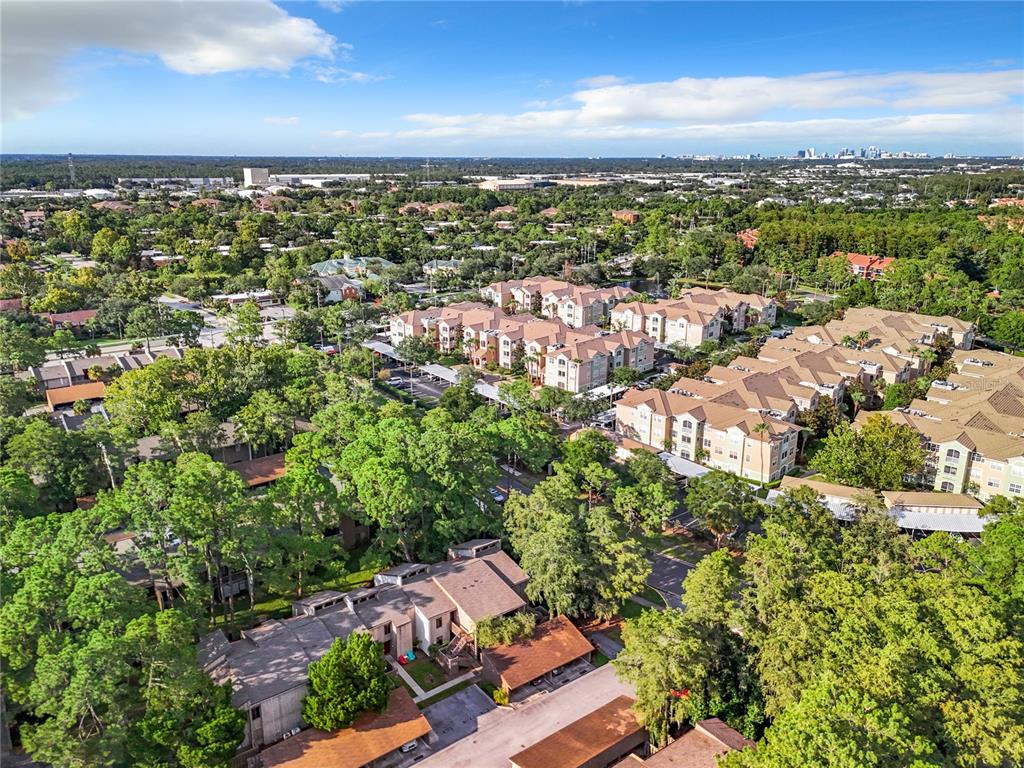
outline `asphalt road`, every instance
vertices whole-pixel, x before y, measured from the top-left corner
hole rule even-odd
[[[650,559],[652,570],[646,581],[647,585],[655,589],[663,596],[670,607],[680,608],[684,607],[681,599],[682,583],[689,571],[693,568],[693,564],[658,553],[650,552]]]
[[[513,711],[499,709],[505,716],[495,717],[496,713],[490,713],[480,720],[480,726],[477,731],[421,761],[418,765],[439,768],[508,768],[510,757],[621,695],[635,696],[635,689],[617,678],[611,665],[605,665],[580,678]]]

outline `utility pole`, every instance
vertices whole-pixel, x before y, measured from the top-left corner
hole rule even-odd
[[[70,182],[70,187],[75,189],[76,181],[76,174],[72,154],[68,152],[67,157],[67,163],[69,172]]]

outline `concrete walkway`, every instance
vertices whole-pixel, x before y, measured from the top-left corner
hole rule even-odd
[[[414,689],[421,692],[413,698],[415,703],[431,698],[463,682],[472,680],[479,670],[475,669],[467,672],[443,684],[425,692],[415,684],[409,676],[408,680]],[[409,674],[402,668],[403,678],[404,680]]]
[[[588,638],[597,649],[609,659],[614,659],[624,647],[611,638],[599,632],[593,632]]]
[[[393,664],[394,669],[400,677],[413,691],[415,695],[414,701],[424,697],[425,692],[405,669],[401,664],[399,664],[389,657],[389,659]]]

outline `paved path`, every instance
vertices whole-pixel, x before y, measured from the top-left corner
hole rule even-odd
[[[451,680],[441,685],[424,692],[413,682],[414,690],[418,690],[421,692],[414,698],[414,702],[418,703],[423,700],[431,698],[463,682],[473,679],[478,670],[470,670],[462,675]],[[408,674],[405,670],[400,668],[404,680]]]
[[[633,601],[645,607],[657,610],[665,610],[665,604],[658,604],[643,597],[638,595],[629,598]]]
[[[412,689],[415,695],[414,701],[423,696],[425,692],[405,669],[402,665],[391,659],[394,669],[404,682],[409,685]]]
[[[478,731],[421,761],[418,765],[436,768],[508,768],[510,757],[621,695],[635,696],[635,689],[617,678],[611,665],[605,665],[502,717],[483,724]]]
[[[610,659],[614,659],[623,648],[623,646],[611,638],[600,632],[595,632],[587,637],[595,647],[605,656]]]

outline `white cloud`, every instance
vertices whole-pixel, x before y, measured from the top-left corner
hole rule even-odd
[[[351,131],[341,129],[337,130],[321,132],[324,137],[331,137],[340,138],[347,137],[351,135]]]
[[[600,75],[579,80],[576,84],[588,88],[598,88],[621,85],[627,82],[625,79],[614,75]]]
[[[386,79],[388,77],[319,63],[309,63],[307,68],[317,81],[327,84],[342,83],[363,83],[374,82]]]
[[[190,75],[205,75],[244,70],[268,70],[287,73],[298,61],[309,58],[332,59],[338,42],[309,19],[293,17],[269,0],[212,0],[208,2],[106,2],[99,0],[54,3],[41,0],[5,0],[2,4],[2,103],[4,119],[22,118],[72,97],[74,92],[63,64],[68,57],[88,49],[109,49],[159,58],[171,70]]]
[[[317,5],[333,13],[340,13],[346,6],[351,3],[347,0],[317,0]]]
[[[940,137],[981,138],[1020,147],[1024,120],[1018,101],[1024,90],[1024,73],[1020,70],[979,72],[866,74],[832,72],[783,77],[682,78],[666,82],[606,85],[578,90],[568,98],[535,103],[537,107],[516,113],[412,113],[403,118],[415,127],[391,133],[394,139],[446,139],[457,141],[476,139],[598,140],[605,139],[697,139],[717,142],[813,139],[840,142],[898,139],[932,140]]]
[[[295,125],[300,123],[300,117],[296,116],[269,116],[262,119],[264,123],[272,125]]]

